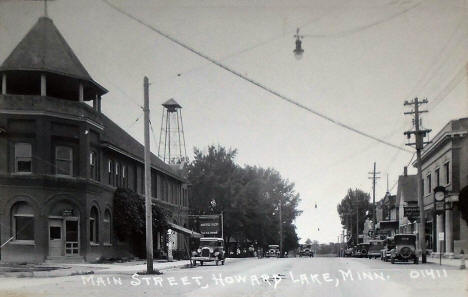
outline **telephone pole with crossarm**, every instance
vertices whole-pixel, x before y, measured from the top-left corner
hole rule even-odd
[[[419,211],[420,215],[419,234],[419,244],[421,249],[422,257],[422,263],[426,263],[426,254],[425,231],[425,222],[424,203],[423,194],[422,175],[421,152],[425,145],[431,142],[424,142],[424,138],[432,129],[420,129],[420,113],[424,113],[428,110],[419,110],[421,104],[427,104],[429,100],[425,99],[420,101],[416,98],[411,101],[405,101],[403,105],[408,106],[413,105],[415,109],[409,112],[405,112],[404,114],[414,114],[414,130],[406,131],[404,133],[409,140],[411,138],[411,134],[415,136],[415,143],[408,143],[405,145],[415,146],[416,150],[417,158],[416,162],[417,168],[417,190]]]

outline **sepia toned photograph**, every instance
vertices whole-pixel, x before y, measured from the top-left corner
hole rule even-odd
[[[72,297],[109,296],[202,297],[312,296],[323,297],[468,297],[468,0],[0,0],[0,297]]]

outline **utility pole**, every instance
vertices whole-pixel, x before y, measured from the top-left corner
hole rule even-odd
[[[356,246],[359,242],[359,206],[358,202],[360,201],[356,201],[356,231]]]
[[[416,135],[415,136],[415,142],[406,144],[407,145],[414,145],[416,149],[417,158],[416,162],[417,166],[417,185],[418,203],[420,216],[419,233],[419,242],[421,250],[422,256],[422,263],[426,263],[426,256],[425,233],[425,221],[424,204],[422,182],[422,175],[421,152],[425,144],[429,143],[431,142],[424,142],[424,138],[427,133],[431,132],[431,129],[420,129],[420,113],[428,112],[425,110],[419,110],[419,106],[422,104],[427,104],[429,100],[425,99],[420,101],[416,98],[410,102],[405,101],[403,106],[414,105],[414,110],[407,112],[403,114],[414,114],[414,118],[413,121],[415,130],[403,132],[409,140],[412,134]]]
[[[283,255],[283,230],[282,213],[282,200],[280,197],[279,206],[279,210],[280,230],[280,256],[282,259]]]
[[[373,171],[368,173],[372,175],[372,176],[368,178],[373,180],[373,210],[372,208],[373,214],[373,221],[372,219],[373,227],[373,236],[371,237],[375,238],[376,226],[376,216],[375,197],[375,191],[376,179],[381,178],[375,175],[381,174],[379,173],[381,172],[376,172],[376,162],[374,162],[373,167]]]
[[[149,84],[148,79],[145,75],[144,80],[144,109],[144,155],[145,189],[145,197],[146,239],[147,272],[147,274],[153,274],[153,249],[152,226],[152,212],[151,189],[150,145],[149,130],[150,113],[149,106]]]

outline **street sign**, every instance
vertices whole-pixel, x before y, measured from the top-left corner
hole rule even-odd
[[[444,241],[444,232],[439,232],[438,235],[439,241]]]
[[[435,211],[439,213],[442,213],[443,212],[445,208],[444,209],[444,204],[445,204],[443,200],[442,202],[436,201],[435,204]]]

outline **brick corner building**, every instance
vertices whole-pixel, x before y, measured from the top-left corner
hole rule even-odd
[[[143,196],[144,192],[143,146],[101,112],[101,97],[107,93],[106,89],[93,80],[60,33],[50,18],[41,17],[3,63],[0,67],[1,88],[0,101],[0,214],[1,262],[39,263],[48,259],[94,261],[102,257],[116,257],[134,254],[129,243],[117,240],[113,227],[113,199],[116,188],[126,188]],[[181,233],[175,238],[177,248],[182,253],[185,248],[182,232],[186,231],[188,210],[188,182],[175,170],[152,154],[151,158],[152,192],[155,205],[168,210],[170,227]],[[158,254],[165,254],[166,234],[159,234],[154,240]],[[92,106],[86,103],[92,101]]]

